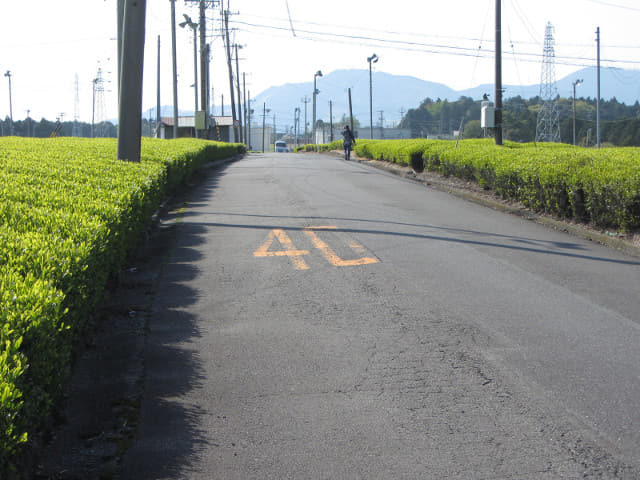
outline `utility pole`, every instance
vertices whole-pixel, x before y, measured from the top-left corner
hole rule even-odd
[[[11,73],[8,69],[7,72],[3,75],[8,78],[9,88],[9,95],[10,117],[10,136],[13,136],[14,132],[13,118],[12,111],[12,92],[11,77]]]
[[[243,143],[242,116],[242,110],[241,106],[242,104],[241,100],[240,87],[240,77],[239,66],[238,49],[242,47],[237,44],[234,44],[236,65],[236,80],[238,103],[238,120],[240,121],[239,130],[239,137],[238,142]]]
[[[266,103],[263,103],[263,113],[262,132],[262,151],[264,154],[265,150],[265,139],[264,141],[265,133],[265,122],[267,110],[266,107]]]
[[[378,112],[380,115],[380,139],[383,139],[384,137],[384,129],[383,127],[384,123],[383,110],[378,111]]]
[[[297,148],[298,146],[299,123],[300,119],[300,109],[299,107],[295,107],[294,112],[294,148]]]
[[[600,29],[598,26],[596,31],[597,53],[597,90],[596,109],[597,117],[596,122],[596,126],[597,148],[601,148],[601,130],[600,107],[600,99],[601,95],[600,88],[601,85],[600,80]]]
[[[160,133],[161,111],[161,92],[160,88],[161,82],[161,38],[158,34],[157,41],[158,39],[157,52],[157,88],[156,111],[156,138],[160,138]]]
[[[243,120],[244,136],[245,144],[248,148],[249,142],[248,138],[247,121],[247,102],[246,79],[246,75],[244,71],[243,73],[243,109],[244,115]]]
[[[379,57],[374,53],[372,56],[367,58],[369,65],[369,93],[370,127],[370,139],[373,139],[373,132],[372,99],[372,62],[376,64],[379,59]]]
[[[502,123],[503,119],[502,111],[503,107],[502,96],[502,64],[501,31],[501,0],[496,0],[495,23],[495,80],[495,144],[499,146],[503,146],[503,127]]]
[[[575,147],[576,143],[576,87],[582,83],[584,81],[581,79],[577,79],[576,81],[572,82],[573,90],[573,103],[572,107],[573,113],[573,144]]]
[[[195,99],[194,114],[194,134],[195,138],[198,138],[198,131],[196,123],[196,119],[199,105],[198,98],[198,80],[197,67],[198,63],[197,46],[197,32],[198,24],[192,21],[192,20],[188,15],[184,14],[185,21],[180,23],[180,27],[184,28],[188,26],[193,30],[194,63],[194,95]]]
[[[178,139],[178,98],[177,75],[177,59],[176,34],[175,0],[171,0],[171,20],[172,40],[173,86],[173,138]]]
[[[314,75],[313,92],[313,101],[312,112],[313,110],[311,132],[312,136],[312,143],[315,144],[316,142],[316,136],[315,132],[316,128],[316,97],[319,92],[316,87],[316,81],[317,77],[322,77],[322,73],[319,69]]]
[[[304,140],[305,144],[309,143],[308,139],[307,126],[307,105],[310,101],[306,95],[305,95],[303,99],[301,100],[304,104],[304,113],[305,111],[304,120]]]
[[[123,26],[125,6],[125,0],[117,0],[117,66],[117,97],[119,102],[120,94],[121,69],[122,63],[122,44]]]
[[[199,5],[199,12],[200,16],[199,20],[200,34],[200,67],[201,75],[200,79],[201,101],[201,106],[200,110],[204,113],[204,123],[203,127],[204,133],[204,138],[208,138],[208,103],[209,65],[209,50],[206,41],[206,29],[205,0],[200,0]]]
[[[224,14],[225,35],[226,43],[226,50],[228,67],[229,77],[229,81],[231,101],[231,106],[233,123],[234,135],[234,141],[238,141],[239,138],[238,129],[236,125],[236,120],[237,118],[236,113],[234,93],[233,76],[233,72],[231,60],[231,53],[230,48],[231,48],[229,36],[229,30],[228,23],[229,11],[225,9]]]
[[[120,160],[126,160],[136,162],[140,162],[142,109],[142,91],[144,48],[146,0],[125,0],[124,17],[122,24],[122,44],[128,47],[123,49],[120,68],[121,74],[119,104],[118,139],[117,157]]]
[[[247,114],[247,124],[248,128],[247,129],[248,133],[247,137],[248,137],[247,145],[249,150],[252,150],[252,146],[251,142],[252,138],[251,133],[251,118],[253,111],[251,108],[251,104],[252,98],[251,100],[250,89],[247,93],[247,100],[248,110],[246,110]]]
[[[355,133],[353,127],[354,122],[353,121],[352,100],[351,92],[351,88],[348,88],[348,100],[349,110],[350,126],[350,130],[355,137]]]
[[[332,102],[330,99],[329,103],[330,111],[330,142],[332,142],[334,141],[333,130],[333,121],[332,106]]]

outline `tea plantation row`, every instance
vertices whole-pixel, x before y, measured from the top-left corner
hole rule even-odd
[[[354,153],[361,157],[410,165],[419,172],[424,168],[444,174],[475,181],[505,198],[516,200],[533,209],[599,226],[629,231],[640,229],[640,147],[589,149],[563,144],[519,144],[508,142],[502,147],[496,146],[492,140],[474,140],[450,141],[415,139],[411,140],[358,140]],[[342,150],[341,140],[318,147],[323,150]],[[311,151],[317,147],[309,144],[301,149]]]
[[[87,320],[101,297],[109,277],[122,266],[126,256],[135,246],[150,223],[153,214],[168,194],[181,184],[197,169],[207,162],[244,152],[244,146],[188,139],[171,141],[143,139],[141,163],[116,161],[116,141],[112,139],[30,139],[6,137],[0,139],[0,478],[11,478],[11,471],[24,446],[41,427],[59,396],[69,369],[73,343],[87,326]]]

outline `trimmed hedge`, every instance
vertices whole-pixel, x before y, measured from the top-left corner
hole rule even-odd
[[[463,140],[458,143],[451,141],[417,139],[413,140],[368,140],[360,139],[355,147],[356,154],[361,157],[410,165],[418,171],[422,168],[465,179],[476,181],[485,188],[493,190],[504,198],[514,199],[535,210],[594,224],[598,226],[629,231],[640,229],[640,147],[590,149],[563,144],[520,144],[508,142],[502,147],[497,147],[492,140]]]
[[[73,342],[85,331],[90,314],[101,297],[109,277],[122,266],[126,256],[137,244],[155,211],[166,196],[206,162],[244,153],[244,145],[188,139],[172,140],[143,139],[141,163],[116,161],[116,139],[78,139],[74,138],[32,139],[4,137],[0,141],[0,478],[11,478],[15,473],[15,462],[30,437],[41,429],[59,395],[69,372]]]

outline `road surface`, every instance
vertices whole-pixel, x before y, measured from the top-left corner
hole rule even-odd
[[[122,479],[499,479],[640,478],[640,260],[522,219],[487,208],[367,166],[324,155],[252,154],[211,171],[185,201],[164,218],[162,232],[168,241],[146,328],[143,387],[137,431],[119,472]]]

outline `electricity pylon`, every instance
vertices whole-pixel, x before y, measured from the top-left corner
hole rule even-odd
[[[543,57],[542,72],[540,88],[540,96],[543,103],[541,108],[538,113],[536,131],[536,142],[560,142],[560,129],[558,103],[557,100],[558,97],[555,72],[554,29],[553,25],[549,22],[546,27]]]

